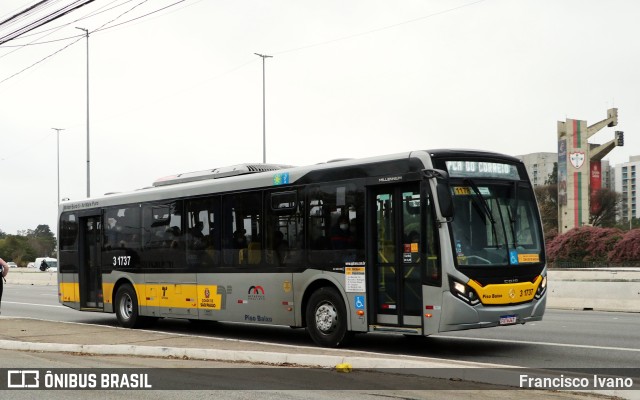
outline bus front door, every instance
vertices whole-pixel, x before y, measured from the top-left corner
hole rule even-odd
[[[420,257],[422,240],[420,185],[416,184],[390,185],[376,188],[372,193],[371,204],[373,208],[373,228],[374,270],[375,324],[401,328],[420,328],[422,324],[421,314],[422,302]]]
[[[80,224],[81,234],[80,270],[79,271],[80,295],[81,309],[104,309],[103,301],[101,275],[101,216],[91,216],[82,219]]]

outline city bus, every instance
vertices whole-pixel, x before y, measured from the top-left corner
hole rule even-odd
[[[266,164],[243,164],[161,178],[142,189],[61,203],[59,211],[59,303],[80,311],[115,313],[121,327],[142,328],[161,318],[277,325],[305,328],[316,345],[330,347],[345,346],[356,333],[374,332],[426,336],[441,332],[511,325],[541,320],[545,311],[547,272],[541,223],[534,192],[523,163],[515,157],[482,151],[462,150],[429,150],[360,159],[343,159],[302,167]]]

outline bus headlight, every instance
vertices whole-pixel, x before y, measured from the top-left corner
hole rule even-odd
[[[471,306],[477,305],[480,301],[476,293],[473,289],[466,285],[450,277],[450,283],[451,293],[468,304],[473,305]]]
[[[535,295],[535,299],[540,299],[545,292],[546,292],[547,281],[547,277],[545,274],[542,278],[542,281],[538,287]]]

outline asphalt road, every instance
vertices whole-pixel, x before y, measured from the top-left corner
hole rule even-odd
[[[90,397],[109,399],[172,400],[177,398],[200,399],[235,399],[286,400],[312,399],[317,400],[376,400],[385,399],[432,400],[445,398],[453,400],[473,399],[478,400],[511,400],[515,398],[529,398],[561,400],[610,398],[602,395],[566,392],[531,390],[524,392],[486,384],[465,382],[457,380],[419,378],[422,384],[429,386],[428,390],[399,390],[398,388],[415,386],[416,377],[398,374],[393,376],[393,389],[378,389],[382,372],[360,371],[349,374],[340,374],[330,370],[311,371],[289,368],[273,368],[266,366],[241,366],[212,361],[172,359],[162,359],[162,368],[158,368],[158,361],[152,358],[124,356],[97,356],[47,352],[40,353],[0,350],[0,371],[16,373],[40,371],[38,381],[41,389],[14,388],[0,391],[0,397],[4,400],[40,400],[44,398],[54,400],[83,400]],[[81,375],[94,375],[98,386],[103,374],[123,371],[144,374],[149,373],[148,389],[109,390],[91,389],[66,390],[42,388],[46,369],[58,375],[66,373]],[[224,380],[220,386],[234,388],[219,390],[174,390],[155,387],[158,375],[164,376],[163,387],[191,388],[201,386],[203,380]],[[318,379],[326,383],[326,388],[310,390],[306,387],[318,388]],[[341,382],[357,386],[345,389]],[[382,380],[387,382],[389,377],[385,376]],[[268,387],[276,385],[276,390]]]
[[[446,333],[425,338],[408,338],[401,335],[370,334],[358,335],[350,350],[391,354],[397,354],[533,368],[638,368],[640,364],[640,315],[636,313],[548,310],[543,321],[524,325]],[[57,301],[57,288],[53,286],[35,286],[6,284],[2,303],[2,315],[116,326],[115,314],[78,312],[59,305]],[[218,323],[213,325],[195,326],[185,321],[173,320],[161,320],[151,329],[173,333],[184,333],[209,337],[219,337],[281,344],[287,346],[314,346],[303,329],[249,325],[233,323]]]

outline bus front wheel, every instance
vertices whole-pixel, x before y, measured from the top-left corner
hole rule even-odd
[[[306,312],[306,323],[309,334],[315,343],[324,347],[340,347],[346,345],[352,335],[347,330],[346,308],[343,300],[339,293],[334,288],[326,287],[322,287],[314,292],[308,300]]]
[[[115,298],[115,310],[118,321],[121,326],[127,328],[138,328],[146,326],[150,322],[149,318],[143,317],[139,315],[138,301],[136,293],[133,287],[129,284],[125,284],[117,290]]]

